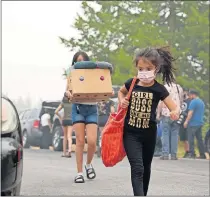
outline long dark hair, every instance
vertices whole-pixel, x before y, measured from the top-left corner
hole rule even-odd
[[[71,66],[72,66],[76,63],[79,56],[81,55],[84,59],[84,61],[90,61],[90,59],[88,55],[86,55],[88,54],[82,51],[77,51],[79,52],[75,53],[73,57]],[[68,74],[67,70],[65,69],[64,68],[64,73],[62,75],[64,76],[65,80]]]
[[[79,56],[81,55],[84,59],[84,61],[90,61],[90,59],[88,55],[86,55],[88,54],[83,51],[78,51],[78,52],[74,54],[72,61],[72,66],[76,63]]]
[[[173,73],[175,70],[174,66],[173,65],[173,61],[177,60],[172,56],[172,55],[169,50],[169,47],[167,46],[163,47],[158,47],[160,48],[150,47],[144,48],[137,51],[134,58],[134,63],[136,67],[137,65],[139,60],[142,58],[152,63],[156,68],[157,73],[161,73],[162,75],[162,81],[168,84],[170,84],[175,81],[175,78]]]

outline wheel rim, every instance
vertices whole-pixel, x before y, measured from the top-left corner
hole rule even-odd
[[[54,135],[53,142],[53,146],[56,147],[58,146],[60,139],[60,135],[58,134],[58,130]]]
[[[24,131],[22,139],[23,143],[23,147],[26,145],[27,137],[26,131],[25,133]]]

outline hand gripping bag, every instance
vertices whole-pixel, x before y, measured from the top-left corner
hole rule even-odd
[[[123,159],[126,155],[124,148],[123,141],[124,120],[127,112],[127,108],[125,109],[121,108],[119,104],[117,113],[111,113],[105,126],[102,132],[101,150],[101,154],[103,163],[106,167],[112,167],[118,163],[123,160]],[[134,86],[136,81],[136,77],[134,77],[128,93],[126,97],[129,100]]]

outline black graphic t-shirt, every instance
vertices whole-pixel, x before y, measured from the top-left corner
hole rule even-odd
[[[126,114],[125,122],[124,127],[125,125],[126,130],[137,132],[140,130],[148,129],[153,128],[156,126],[156,111],[159,101],[164,99],[169,96],[169,93],[165,87],[161,84],[156,81],[153,85],[149,87],[143,87],[136,84],[140,81],[137,79],[136,83],[132,91],[130,99],[130,103],[128,109],[127,116]],[[131,85],[133,78],[132,78],[125,82],[125,86],[128,91]]]

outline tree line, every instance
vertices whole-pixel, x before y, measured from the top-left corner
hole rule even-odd
[[[209,1],[97,1],[91,2],[82,0],[81,7],[82,5],[83,15],[77,14],[73,27],[78,31],[79,38],[70,37],[66,38],[60,37],[61,42],[72,51],[79,50],[83,50],[90,53],[93,60],[97,60],[108,61],[114,65],[114,73],[112,77],[113,84],[118,85],[122,85],[128,78],[133,76],[136,72],[132,62],[134,51],[139,48],[143,48],[147,46],[164,46],[169,45],[173,54],[177,59],[175,64],[176,68],[176,80],[182,87],[195,89],[199,91],[201,97],[205,102],[209,110],[209,19]]]

